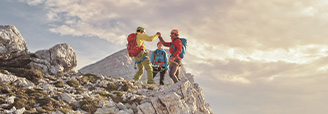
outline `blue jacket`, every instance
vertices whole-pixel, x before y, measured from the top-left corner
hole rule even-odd
[[[164,66],[167,71],[169,67],[168,64],[168,60],[167,53],[163,50],[165,49],[156,49],[152,54],[150,59],[152,64],[156,66],[158,65],[154,62],[160,61],[158,62],[164,62],[162,66],[163,68]],[[155,60],[154,61],[155,54],[154,56],[155,52],[157,52]],[[163,54],[164,51],[164,58],[163,56],[159,56]]]

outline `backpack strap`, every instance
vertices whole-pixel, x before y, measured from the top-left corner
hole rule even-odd
[[[177,38],[173,40],[171,45],[174,49],[175,50],[174,46],[173,45],[174,41],[178,39],[179,39],[181,38]]]
[[[162,67],[165,62],[165,53],[163,50],[161,56],[163,56],[164,60],[164,61],[157,61],[156,63],[155,59],[156,60],[157,53],[157,49],[154,53],[155,54],[154,57],[154,64],[156,64],[161,67]]]
[[[157,48],[154,52],[154,63],[156,63],[156,60],[155,62],[157,54]]]
[[[166,59],[165,55],[164,50],[162,54],[162,55],[164,59],[163,63],[161,64],[165,63],[165,57]],[[162,68],[162,65],[161,66]]]

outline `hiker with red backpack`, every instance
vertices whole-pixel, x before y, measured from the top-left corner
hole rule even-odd
[[[144,41],[152,41],[159,37],[160,35],[160,33],[158,32],[154,35],[153,36],[149,36],[145,34],[145,29],[142,27],[138,27],[136,31],[136,33],[132,33],[128,36],[127,40],[128,40],[127,50],[130,57],[134,57],[135,61],[137,64],[138,70],[134,76],[133,80],[138,81],[139,81],[142,75],[143,75],[144,69],[146,69],[147,75],[147,79],[148,79],[147,83],[150,84],[155,84],[153,78],[153,71],[152,66],[150,62]]]
[[[169,47],[169,50],[171,54],[169,60],[170,61],[169,68],[170,69],[169,74],[172,80],[176,83],[181,80],[180,76],[179,75],[180,71],[180,67],[182,63],[182,58],[183,60],[186,49],[187,41],[185,38],[179,38],[179,32],[177,29],[173,29],[171,32],[170,36],[171,38],[171,42],[165,42],[161,36],[160,34],[159,38],[160,40],[165,47]]]
[[[152,64],[153,64],[153,76],[154,78],[159,71],[160,73],[160,82],[159,80],[160,85],[164,85],[164,77],[168,70],[168,61],[167,54],[164,50],[163,48],[163,44],[160,42],[158,42],[157,45],[158,49],[155,50],[152,54],[150,59]]]

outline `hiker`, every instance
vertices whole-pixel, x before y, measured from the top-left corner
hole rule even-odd
[[[144,41],[152,41],[159,37],[160,36],[160,32],[158,32],[154,35],[153,36],[149,36],[145,34],[145,30],[144,28],[139,26],[136,30],[136,33],[133,33],[128,36],[128,42],[129,42],[127,46],[128,52],[130,57],[134,57],[136,63],[138,68],[138,70],[134,76],[133,80],[138,81],[139,81],[143,74],[145,67],[147,74],[147,79],[148,79],[147,83],[150,84],[155,84],[153,78],[153,71],[152,66],[150,60],[148,56],[148,53],[145,46]]]
[[[171,32],[170,36],[171,38],[171,42],[165,42],[161,36],[160,34],[159,38],[160,40],[165,47],[169,47],[169,50],[171,54],[169,60],[170,61],[169,68],[170,69],[169,74],[172,80],[176,83],[182,79],[179,77],[181,62],[182,64],[182,59],[184,56],[185,52],[184,52],[186,44],[186,39],[179,38],[179,31],[177,29],[173,29]]]
[[[168,70],[168,61],[167,54],[164,50],[163,48],[163,44],[160,42],[158,42],[157,45],[158,49],[155,50],[152,54],[150,59],[153,66],[153,76],[154,78],[159,71],[160,73],[160,82],[159,80],[160,85],[164,85],[164,77]]]

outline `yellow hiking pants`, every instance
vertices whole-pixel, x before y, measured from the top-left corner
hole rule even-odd
[[[138,63],[138,62],[142,61],[141,63],[137,64],[138,70],[134,76],[133,80],[138,81],[140,80],[143,74],[144,70],[145,67],[147,74],[148,83],[154,83],[153,76],[153,71],[149,58],[146,53],[147,52],[141,52],[135,57],[134,57],[136,62]],[[148,58],[143,60],[144,57],[146,57]]]

